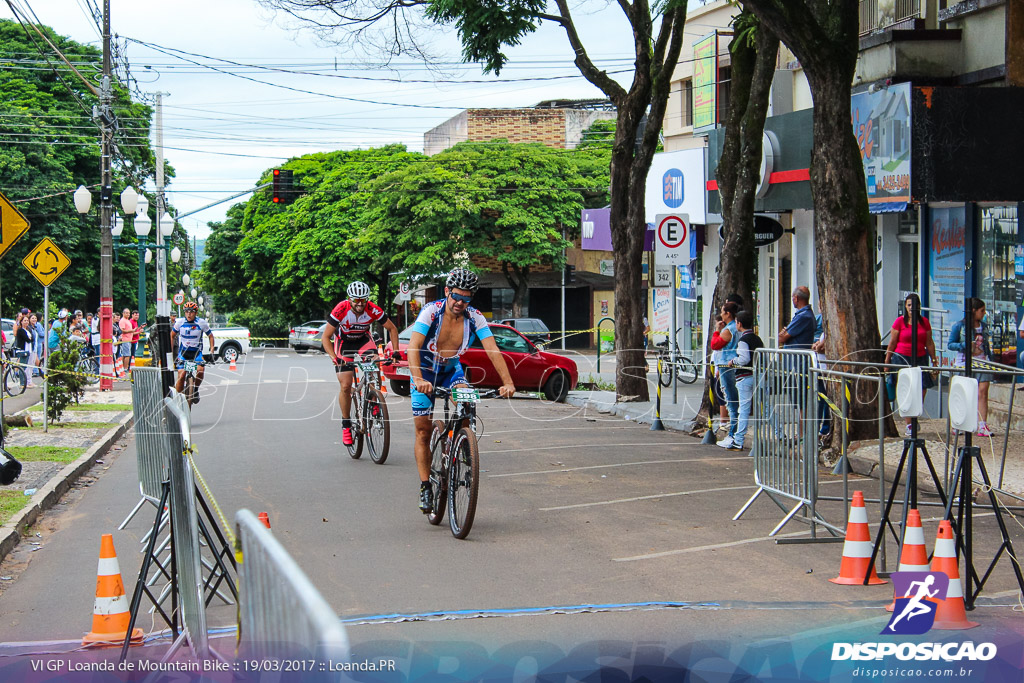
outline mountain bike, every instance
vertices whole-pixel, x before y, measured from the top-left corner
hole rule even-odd
[[[673,369],[674,367],[676,379],[685,384],[691,384],[695,382],[698,376],[698,365],[688,357],[677,353],[674,364],[673,364],[670,351],[666,345],[659,345],[657,358],[660,362],[659,383],[664,387],[671,386]]]
[[[198,387],[196,382],[200,365],[194,360],[183,359],[183,367],[179,369],[185,371],[185,376],[183,386],[182,393],[186,399],[189,409],[198,401]],[[205,361],[207,366],[217,364],[216,358]]]
[[[448,390],[435,386],[434,397],[444,397],[444,420],[434,420],[430,442],[431,458],[429,481],[432,494],[433,506],[427,517],[430,524],[437,525],[443,520],[447,505],[450,528],[454,538],[463,539],[468,536],[474,520],[478,496],[479,478],[479,453],[475,429],[477,420],[476,405],[482,398],[490,398],[498,393],[492,390],[483,393],[472,387],[458,387]],[[449,403],[454,403],[454,409],[450,409]]]
[[[21,395],[25,391],[28,381],[24,368],[19,365],[15,364],[16,362],[5,349],[3,356],[3,371],[2,375],[3,385],[3,390],[10,396],[14,396]]]
[[[85,376],[86,385],[94,385],[100,381],[98,359],[93,352],[92,347],[87,344],[83,344],[79,350],[79,359],[75,365],[75,372],[79,373]]]
[[[351,411],[353,444],[345,446],[349,454],[354,459],[360,458],[365,437],[371,458],[375,464],[384,464],[389,454],[390,438],[390,422],[384,393],[381,388],[380,357],[361,357],[351,363],[356,366],[355,378],[353,382]]]

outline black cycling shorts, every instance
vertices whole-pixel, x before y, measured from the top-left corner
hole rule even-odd
[[[377,350],[370,335],[354,338],[345,338],[339,346],[336,346],[336,352],[340,361],[336,364],[336,372],[354,372],[356,367],[353,361],[356,356],[360,355],[361,350],[363,356],[372,356],[376,354]]]

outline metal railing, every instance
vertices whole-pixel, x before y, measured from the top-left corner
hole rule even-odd
[[[860,34],[863,35],[899,24],[908,20],[922,17],[921,0],[892,0],[888,2],[877,0],[860,0],[859,6],[860,26]]]
[[[132,394],[137,467],[140,492],[142,497],[118,528],[123,530],[146,502],[157,505],[162,493],[162,483],[168,479],[168,462],[173,453],[170,443],[167,439],[163,405],[161,368],[138,367],[133,371]]]
[[[302,570],[268,529],[247,508],[237,511],[235,519],[237,530],[236,551],[241,552],[242,560],[239,564],[239,602],[238,657],[248,659],[314,659],[323,664],[346,662],[350,656],[347,634],[339,619]]]
[[[769,535],[774,537],[790,520],[797,519],[811,526],[811,541],[833,539],[818,539],[817,530],[820,525],[835,538],[841,538],[843,529],[826,521],[816,509],[818,497],[818,477],[816,431],[812,427],[817,406],[816,354],[808,350],[758,349],[754,356],[754,390],[751,418],[755,482],[759,488],[732,519],[738,520],[763,492],[787,514]],[[782,503],[783,498],[796,503],[791,509]]]

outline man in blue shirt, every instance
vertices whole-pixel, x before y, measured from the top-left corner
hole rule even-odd
[[[809,303],[810,295],[808,288],[804,286],[799,286],[792,292],[792,301],[795,312],[789,324],[780,331],[778,335],[779,342],[785,349],[809,349],[813,343],[815,331],[817,325],[813,311]]]

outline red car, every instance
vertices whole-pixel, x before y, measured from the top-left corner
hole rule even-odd
[[[564,402],[569,390],[576,385],[578,374],[575,362],[570,358],[543,351],[516,330],[508,326],[491,323],[490,328],[498,348],[502,351],[517,391],[542,392],[549,401]],[[497,388],[501,386],[500,378],[490,361],[479,340],[474,337],[474,341],[460,358],[467,378],[472,385],[482,388]],[[393,365],[382,367],[383,374],[389,381],[392,392],[407,397],[410,393],[410,375],[405,352],[412,330],[411,325],[399,334],[400,351],[398,355],[401,360]],[[392,348],[389,341],[387,348]]]

